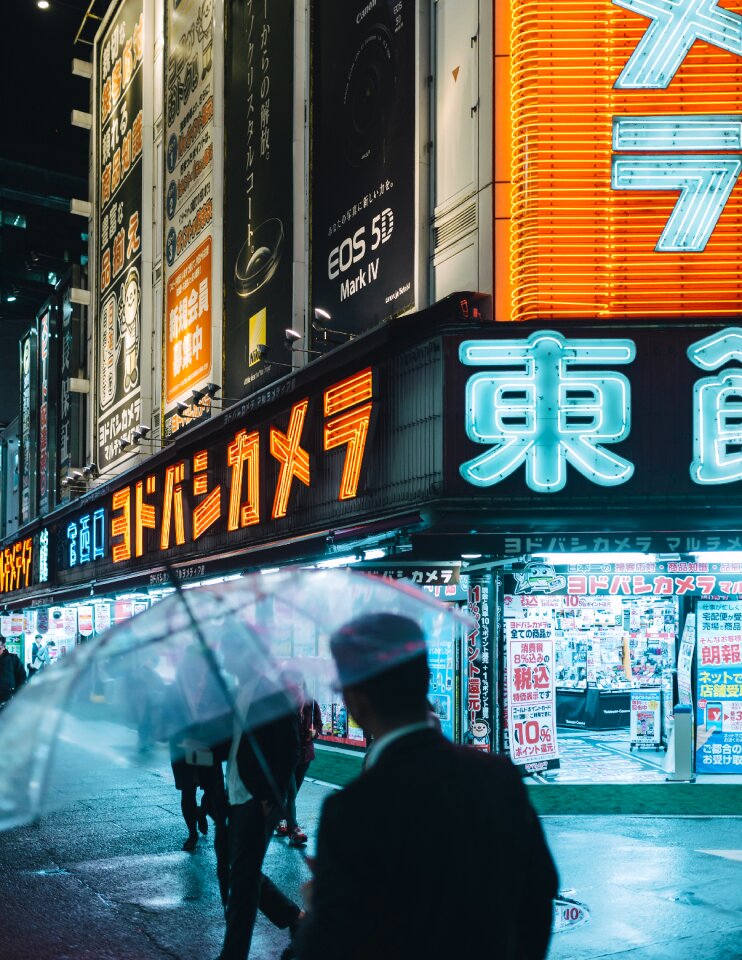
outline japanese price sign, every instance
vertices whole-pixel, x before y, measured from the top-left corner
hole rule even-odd
[[[659,686],[655,688],[637,689],[631,690],[630,701],[630,741],[632,745],[640,746],[655,746],[661,743],[661,691]]]
[[[697,613],[698,655],[696,718],[697,724],[696,747],[696,768],[698,773],[742,773],[742,602],[730,602],[723,604],[699,602]]]
[[[507,647],[507,708],[510,755],[514,763],[522,766],[530,772],[558,765],[558,749],[556,733],[554,655],[554,611],[549,609],[539,609],[535,615],[530,615],[516,602],[506,607],[505,632]]]

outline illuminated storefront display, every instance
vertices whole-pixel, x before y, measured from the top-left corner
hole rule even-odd
[[[511,0],[512,25],[510,98],[512,122],[511,319],[640,318],[735,315],[738,311],[742,261],[737,227],[742,211],[739,177],[742,167],[742,143],[739,104],[742,87],[742,2],[736,0]],[[499,151],[510,151],[509,131],[503,123]]]

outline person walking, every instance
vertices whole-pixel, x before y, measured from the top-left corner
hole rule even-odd
[[[548,949],[558,877],[540,825],[518,771],[508,758],[454,745],[430,725],[427,697],[429,674],[424,637],[415,621],[389,613],[359,617],[332,636],[331,644],[346,705],[357,723],[375,736],[364,774],[325,801],[321,816],[313,880],[307,898],[308,913],[295,934],[294,947],[298,960],[434,960],[477,955],[487,945],[486,953],[509,960],[543,960]],[[358,664],[392,662],[397,651],[398,663],[370,676]],[[410,829],[407,814],[415,810],[415,827]]]
[[[274,686],[255,669],[248,646],[228,637],[223,647],[224,665],[238,683],[233,737],[227,766],[229,863],[225,937],[218,960],[248,960],[258,908],[278,928],[294,931],[303,914],[299,906],[288,898],[261,870],[270,838],[278,823],[298,758],[299,747],[298,718],[290,703],[290,695],[277,693]],[[269,722],[253,722],[252,709],[259,711],[264,704],[275,697],[283,702]]]
[[[320,707],[316,701],[309,697],[303,678],[297,677],[294,686],[299,704],[298,709],[299,759],[293,777],[289,782],[287,798],[287,819],[280,822],[276,831],[279,836],[288,836],[290,846],[301,847],[307,843],[307,837],[298,824],[296,812],[296,798],[311,763],[315,758],[314,742],[322,731],[322,720]]]
[[[4,707],[26,681],[26,672],[18,656],[7,650],[5,637],[0,637],[0,710]]]

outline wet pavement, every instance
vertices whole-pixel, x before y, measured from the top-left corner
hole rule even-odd
[[[185,832],[165,750],[159,746],[148,757],[120,766],[105,779],[90,778],[83,791],[79,783],[65,806],[35,825],[0,834],[0,960],[214,960],[220,948],[224,920],[217,890],[211,835],[200,841],[194,855],[180,851]],[[554,936],[550,957],[565,960],[742,960],[742,817],[631,817],[615,816],[546,817],[543,824],[555,855],[565,896],[582,906],[563,904],[562,930]],[[300,853],[276,837],[270,844],[265,871],[293,897],[309,874]],[[307,781],[298,798],[299,818],[310,836],[310,853],[321,802],[331,788]],[[278,958],[288,939],[259,916],[251,959]]]

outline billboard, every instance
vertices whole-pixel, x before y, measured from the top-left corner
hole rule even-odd
[[[213,376],[212,325],[221,319],[219,295],[214,302],[212,259],[212,245],[214,210],[215,116],[215,64],[214,56],[215,0],[166,0],[165,126],[165,314],[163,326],[164,350],[164,433],[168,436],[211,411],[209,406],[196,405],[187,419],[177,414],[175,403],[188,400],[194,389],[204,386]]]
[[[638,0],[520,0],[512,5],[510,104],[512,131],[502,122],[496,152],[512,158],[510,273],[513,287],[510,317],[516,320],[578,318],[687,318],[738,314],[742,263],[738,225],[742,211],[742,127],[738,108],[742,86],[742,0],[650,3]],[[497,4],[498,16],[506,16],[506,5]]]
[[[37,454],[38,445],[37,422],[37,403],[38,338],[35,329],[28,332],[20,341],[20,386],[21,390],[20,403],[20,523],[24,524],[35,517],[37,513],[36,482],[38,465]]]
[[[98,259],[96,355],[97,359],[97,463],[102,472],[123,456],[117,444],[141,421],[141,254],[143,223],[142,170],[143,127],[143,0],[123,0],[97,46],[96,129],[98,133],[96,174]]]
[[[350,333],[361,331],[413,307],[415,300],[415,135],[416,113],[415,61],[415,0],[347,0],[343,3],[319,2],[314,2],[312,24],[312,140],[311,305],[332,314],[328,326]]]
[[[83,280],[79,268],[73,268],[70,281],[64,284],[61,300],[59,382],[58,435],[59,439],[57,471],[60,480],[66,476],[73,467],[84,464],[86,395],[71,391],[71,380],[86,371],[86,347],[80,306],[72,303],[71,292],[73,286],[82,286]],[[70,487],[58,487],[63,499],[69,499],[71,492]]]
[[[293,294],[293,120],[294,0],[271,0],[271,4],[240,0],[229,0],[226,36],[225,75],[225,139],[229,146],[225,163],[224,244],[224,396],[237,400],[283,374],[284,368],[269,365],[265,354],[278,363],[289,364],[292,356],[285,343],[284,330],[291,325]]]
[[[40,316],[37,323],[39,350],[38,385],[39,428],[38,437],[38,467],[39,513],[44,515],[56,505],[57,416],[58,405],[56,401],[57,377],[57,309],[56,304],[48,307]]]

